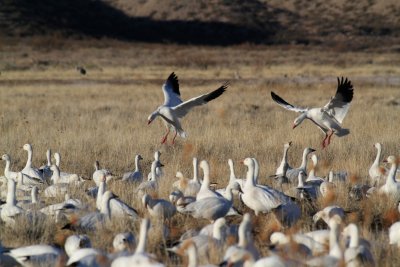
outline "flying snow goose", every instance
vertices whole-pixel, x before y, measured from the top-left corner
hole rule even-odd
[[[150,227],[150,221],[147,219],[142,219],[140,227],[139,241],[134,254],[130,256],[122,256],[117,258],[112,262],[111,267],[135,266],[140,266],[147,267],[151,266],[158,267],[166,266],[157,262],[145,251],[146,247],[147,239],[147,234]]]
[[[296,118],[293,125],[293,129],[299,125],[304,119],[309,119],[321,129],[325,133],[325,137],[322,143],[323,148],[327,147],[330,143],[332,135],[334,134],[340,137],[344,136],[350,133],[349,129],[342,128],[341,124],[349,109],[353,96],[353,86],[350,80],[337,77],[338,84],[336,93],[324,107],[314,108],[304,108],[293,106],[277,95],[273,91],[271,94],[272,99],[278,104],[286,109],[301,113],[301,115]]]
[[[167,131],[161,142],[163,145],[167,140],[168,135],[170,132],[171,128],[175,130],[175,135],[173,139],[172,144],[173,144],[178,133],[181,138],[186,138],[187,134],[183,130],[179,119],[183,118],[191,109],[197,106],[203,105],[216,98],[223,94],[228,86],[228,83],[223,84],[222,86],[215,90],[209,93],[201,95],[197,97],[192,98],[184,102],[181,100],[179,86],[178,78],[175,73],[171,73],[162,88],[164,95],[165,100],[163,105],[159,106],[148,118],[148,125],[158,116],[162,118],[166,126]]]
[[[31,177],[36,178],[43,180],[43,177],[41,172],[37,169],[32,167],[32,159],[33,153],[32,146],[29,144],[25,144],[23,147],[23,149],[27,151],[28,155],[26,166],[24,168],[21,172]]]
[[[359,230],[355,224],[351,223],[343,229],[342,233],[345,237],[349,236],[350,240],[349,247],[345,251],[344,255],[346,266],[375,266],[375,262],[373,257],[369,249],[360,243]]]
[[[49,245],[31,245],[27,246],[18,248],[10,250],[9,255],[12,257],[23,266],[46,266],[44,265],[52,266],[56,266],[58,258],[61,256],[61,252],[59,249]]]
[[[139,154],[135,156],[135,170],[134,172],[130,172],[124,173],[123,178],[122,176],[122,181],[126,181],[131,182],[138,183],[142,182],[143,178],[143,175],[140,166],[139,161],[144,159]]]
[[[16,206],[16,200],[15,196],[16,190],[16,184],[14,180],[12,179],[7,179],[7,190],[8,188],[7,195],[6,204],[2,207],[0,213],[0,217],[6,224],[10,225],[14,225],[16,217],[22,214],[24,214],[24,210],[20,207]]]
[[[379,192],[395,197],[400,200],[400,182],[397,182],[396,179],[395,180],[398,164],[398,159],[394,156],[389,156],[384,162],[391,164],[391,167],[387,176],[385,184],[379,188]]]
[[[311,153],[316,151],[315,149],[307,147],[303,151],[302,158],[302,162],[300,166],[301,167],[291,169],[286,172],[286,177],[288,178],[291,183],[295,183],[296,179],[297,179],[300,172],[301,171],[303,171],[307,176],[307,167],[308,155]]]

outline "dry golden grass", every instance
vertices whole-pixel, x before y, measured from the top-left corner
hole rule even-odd
[[[368,176],[368,169],[375,156],[374,142],[382,142],[385,156],[399,154],[400,74],[398,54],[351,53],[337,53],[315,49],[308,51],[297,48],[245,46],[222,48],[113,44],[106,46],[81,47],[80,43],[46,51],[22,45],[1,48],[0,105],[0,152],[11,154],[13,171],[23,169],[27,153],[20,148],[24,143],[32,143],[34,151],[33,166],[41,166],[45,161],[45,151],[49,148],[62,154],[62,170],[80,174],[88,178],[92,176],[94,160],[99,160],[102,166],[112,170],[117,177],[134,168],[134,155],[139,152],[144,158],[142,166],[147,176],[155,149],[160,150],[165,168],[165,175],[159,197],[167,198],[176,171],[180,170],[189,178],[192,174],[192,156],[208,160],[211,168],[211,182],[218,182],[218,187],[226,186],[229,176],[227,161],[231,157],[236,164],[237,176],[244,177],[245,169],[238,161],[249,156],[256,157],[261,163],[261,183],[271,183],[266,177],[274,172],[281,159],[284,143],[292,140],[294,145],[290,150],[289,161],[292,166],[300,165],[302,150],[308,146],[315,148],[321,163],[316,174],[323,177],[331,170],[346,170],[360,183]],[[331,146],[321,151],[322,134],[309,120],[293,131],[290,127],[296,115],[277,106],[270,98],[270,90],[274,91],[290,102],[305,106],[324,105],[335,91],[336,76],[348,76],[355,86],[355,96],[349,113],[343,125],[351,129],[351,134],[342,138],[333,137]],[[147,116],[164,100],[160,87],[164,80],[173,70],[179,76],[182,97],[186,99],[217,88],[223,81],[230,81],[230,87],[222,97],[196,110],[183,119],[183,127],[189,135],[186,141],[178,138],[175,146],[159,144],[165,128],[159,119],[147,127]],[[335,196],[317,203],[318,208],[331,204],[338,204],[351,211],[356,211],[348,220],[359,222],[364,236],[373,242],[373,252],[380,266],[394,266],[400,262],[400,258],[388,245],[387,228],[397,215],[393,215],[394,201],[378,198],[357,202],[348,198],[348,186],[342,186]],[[14,230],[1,225],[0,235],[3,245],[16,246],[37,243],[59,242],[70,232],[60,231],[61,226],[46,222],[32,233],[26,223]],[[120,221],[95,233],[89,233],[94,246],[109,250],[113,236],[119,232],[129,230],[137,233],[138,223]],[[272,229],[279,229],[271,215],[254,218],[257,242],[264,247],[268,242]],[[122,199],[137,208],[144,217],[148,215],[133,192],[135,186],[127,186],[117,181],[108,186]],[[177,237],[185,230],[208,223],[177,214],[172,220],[172,234]],[[178,264],[174,259],[168,259],[160,244],[165,244],[160,231],[153,231],[147,248],[159,256],[161,261],[171,265]],[[316,229],[311,223],[311,214],[305,214],[295,228],[305,230]],[[93,208],[95,203],[78,190],[74,190],[71,196],[84,198]],[[89,73],[82,77],[75,69],[75,65],[84,65]],[[374,219],[379,216],[383,218],[378,230],[372,228]]]

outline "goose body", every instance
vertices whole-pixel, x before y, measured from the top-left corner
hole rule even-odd
[[[21,172],[33,178],[37,178],[38,179],[43,180],[43,177],[41,172],[37,169],[32,167],[32,159],[33,153],[32,146],[29,144],[25,144],[23,147],[23,149],[27,151],[28,155],[26,166],[24,168]]]
[[[143,178],[143,175],[141,170],[139,161],[143,159],[141,155],[136,155],[135,158],[135,171],[133,172],[128,172],[123,174],[122,180],[125,181],[136,183],[138,183],[142,182]]]

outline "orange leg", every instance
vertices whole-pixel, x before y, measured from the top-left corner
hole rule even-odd
[[[173,146],[177,135],[177,131],[175,129],[175,134],[172,141],[172,144]]]
[[[169,135],[170,131],[170,129],[168,128],[166,133],[161,142],[161,144],[164,144],[167,140],[167,136]]]

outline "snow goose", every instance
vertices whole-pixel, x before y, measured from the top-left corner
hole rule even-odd
[[[212,267],[216,265],[208,265],[210,264],[204,265],[199,266],[199,261],[198,250],[196,244],[193,240],[189,239],[184,241],[178,250],[174,251],[179,255],[183,256],[186,254],[188,258],[187,267]]]
[[[132,233],[128,232],[123,232],[125,233],[120,233],[115,236],[113,240],[113,245],[114,253],[116,253],[120,256],[124,255],[128,255],[128,253],[133,253],[136,245],[136,241],[135,237]]]
[[[56,152],[55,154],[54,152],[55,164],[60,170],[60,177],[59,181],[63,183],[65,183],[78,182],[83,180],[79,175],[71,173],[62,172],[61,169],[61,157],[60,153]]]
[[[290,250],[292,249],[285,246],[294,244],[298,245],[299,251],[304,250],[306,255],[309,256],[317,254],[317,255],[323,253],[326,249],[324,244],[318,242],[309,236],[300,233],[296,233],[292,235],[288,236],[281,232],[274,232],[270,237],[270,241],[272,245],[280,247],[285,247]]]
[[[229,185],[230,184],[232,184],[237,183],[241,188],[244,187],[245,181],[244,179],[238,178],[236,176],[234,170],[234,164],[232,159],[228,159],[228,163],[230,171]],[[259,175],[258,174],[255,170],[255,175]]]
[[[375,186],[382,184],[380,183],[384,176],[386,171],[384,168],[379,165],[380,163],[381,156],[382,150],[382,145],[379,143],[375,143],[374,146],[377,150],[377,154],[375,159],[369,170],[370,185]]]
[[[311,182],[315,185],[319,185],[318,186],[323,182],[324,182],[324,179],[315,175],[318,163],[318,159],[317,155],[313,154],[311,157],[311,159],[313,163],[313,167],[310,171],[307,177],[306,182]]]
[[[110,191],[107,191],[103,194],[102,199],[102,205],[100,211],[97,211],[89,213],[78,219],[78,220],[64,226],[63,229],[74,228],[78,228],[88,230],[95,230],[98,226],[102,226],[104,224],[108,222],[112,219],[110,208],[110,199],[115,198],[114,194]]]
[[[164,220],[169,219],[175,215],[176,211],[176,209],[174,205],[170,202],[166,200],[162,199],[153,199],[150,195],[146,194],[145,194],[142,199],[143,206],[147,209],[150,215],[158,220]]]
[[[391,164],[391,167],[387,176],[385,184],[379,188],[379,192],[392,196],[398,199],[400,199],[400,182],[397,182],[396,179],[395,180],[398,164],[398,159],[394,156],[389,156],[384,162]]]
[[[69,184],[60,182],[61,178],[60,177],[60,172],[57,166],[56,165],[52,165],[50,168],[50,169],[53,173],[52,177],[51,175],[51,180],[53,180],[54,184],[50,186],[47,187],[44,191],[45,196],[48,197],[56,197],[61,194],[64,195],[68,192],[68,188]]]
[[[157,161],[158,163],[157,167],[156,168],[156,178],[158,179],[162,177],[163,175],[163,170],[160,168],[165,166],[161,163],[160,157],[161,155],[161,152],[157,150],[157,151],[154,152],[154,161]],[[152,175],[151,171],[150,171],[147,176],[148,180],[152,179]]]
[[[183,102],[180,97],[178,78],[175,73],[171,73],[162,88],[164,93],[165,100],[163,105],[159,106],[153,113],[149,115],[148,120],[149,125],[156,117],[160,116],[163,120],[167,129],[167,131],[161,142],[163,145],[167,140],[168,135],[171,129],[175,130],[175,134],[172,143],[173,144],[178,133],[183,139],[188,136],[187,135],[182,128],[181,124],[179,120],[185,116],[191,109],[197,106],[203,105],[214,99],[215,99],[223,94],[228,86],[228,83],[226,83],[217,89],[209,93],[205,94],[195,97]]]
[[[238,250],[230,254],[229,257],[219,264],[219,266],[233,266],[256,267],[277,267],[296,266],[292,263],[289,263],[289,260],[285,260],[277,255],[274,255],[262,258],[256,261],[252,255],[246,251]]]
[[[61,251],[59,249],[49,245],[31,245],[27,246],[18,248],[10,250],[9,255],[15,259],[19,263],[23,266],[56,266],[58,260],[61,255]]]
[[[284,144],[284,151],[282,160],[280,164],[276,170],[275,175],[283,175],[287,170],[292,169],[289,165],[287,159],[288,151],[292,144],[292,142],[291,141]]]
[[[51,151],[49,148],[46,152],[46,156],[47,162],[46,164],[40,167],[39,168],[39,172],[40,172],[42,177],[46,180],[50,178],[52,174],[52,171],[50,170],[51,162]]]
[[[310,183],[306,183],[305,185],[305,173],[302,171],[300,171],[298,177],[298,185],[296,188],[299,194],[301,199],[306,199],[310,201],[313,201],[317,199],[319,190],[319,185],[317,185]]]
[[[21,172],[31,177],[36,178],[43,180],[43,177],[41,172],[37,169],[32,167],[32,159],[33,153],[32,146],[29,144],[25,144],[23,147],[23,149],[27,151],[28,155],[26,166],[24,168]]]
[[[224,260],[228,260],[230,258],[231,254],[235,253],[238,250],[243,250],[244,252],[248,252],[252,254],[253,258],[257,260],[259,257],[259,253],[255,247],[252,241],[251,230],[251,218],[249,213],[245,213],[243,217],[242,221],[239,227],[238,234],[239,238],[238,243],[239,244],[230,246],[226,251],[224,256]]]
[[[147,240],[147,234],[150,227],[150,221],[147,219],[142,219],[140,230],[139,241],[134,254],[131,256],[122,256],[117,258],[112,262],[111,267],[137,266],[149,267],[148,266],[160,267],[164,266],[164,265],[153,260],[153,258],[145,251]]]
[[[4,172],[6,178],[8,178],[12,179],[16,181],[18,186],[21,187],[25,185],[26,186],[37,185],[42,184],[44,183],[42,179],[34,178],[36,177],[31,177],[21,172],[14,172],[10,170],[11,161],[11,157],[7,154],[2,155],[2,160],[6,161],[6,164]]]
[[[231,188],[227,188],[226,193],[226,198],[218,196],[212,196],[198,199],[194,202],[190,203],[185,207],[183,212],[189,214],[195,218],[202,218],[214,221],[219,218],[227,215],[230,211],[232,207],[233,196]]]
[[[139,155],[139,154],[135,156],[135,170],[134,172],[130,172],[124,173],[123,178],[122,176],[122,181],[126,181],[131,182],[138,183],[142,182],[143,178],[143,174],[142,174],[140,166],[139,161],[143,159],[141,155]]]
[[[64,249],[68,257],[71,257],[74,252],[80,249],[85,248],[90,248],[91,246],[91,242],[88,236],[86,235],[70,235],[66,240],[64,245]]]
[[[185,240],[177,245],[169,249],[168,250],[176,253],[180,251],[182,247],[188,242],[193,242],[196,246],[198,251],[199,259],[203,260],[207,263],[210,257],[210,253],[211,249],[217,252],[221,252],[224,244],[224,237],[222,229],[226,226],[226,220],[223,218],[218,218],[213,224],[213,233],[212,237],[205,235],[197,235]]]
[[[323,197],[327,197],[330,193],[332,193],[336,192],[336,185],[337,184],[333,183],[333,179],[334,175],[333,176],[333,171],[330,171],[326,179],[321,184],[319,188],[320,192]]]
[[[398,221],[391,225],[389,229],[389,244],[392,245],[398,245],[396,246],[400,248],[400,221]]]
[[[344,136],[350,133],[349,129],[342,128],[341,124],[349,109],[353,96],[353,86],[350,80],[338,77],[338,84],[336,93],[324,107],[314,108],[304,108],[293,106],[277,95],[273,92],[271,92],[271,96],[274,101],[285,109],[301,113],[301,115],[294,120],[293,129],[297,127],[305,119],[309,119],[321,129],[325,133],[325,137],[322,143],[323,148],[327,147],[330,143],[332,135],[334,134],[340,137]]]
[[[145,181],[144,181],[137,187],[136,192],[138,193],[138,197],[141,198],[147,193],[156,193],[158,190],[158,182],[159,178],[157,176],[156,172],[156,168],[160,166],[161,163],[160,162],[155,160],[155,161],[152,162],[151,169],[151,177],[149,180]]]
[[[315,223],[319,221],[321,218],[325,223],[329,224],[329,222],[332,217],[336,217],[336,219],[337,221],[339,217],[342,221],[345,219],[345,211],[339,206],[328,206],[323,209],[319,211],[313,216],[313,220]]]
[[[360,240],[358,227],[352,223],[343,229],[342,233],[345,237],[349,236],[350,240],[349,247],[345,251],[344,255],[346,266],[350,267],[355,266],[375,266],[375,262],[373,257],[371,253],[368,248],[360,244]]]
[[[127,216],[135,220],[139,218],[137,211],[115,196],[113,197],[115,198],[110,199],[109,205],[111,214],[111,216],[116,217],[123,217]],[[106,177],[104,174],[101,182],[100,182],[96,199],[96,206],[99,211],[101,208],[103,196],[107,189],[106,188]]]
[[[184,196],[184,194],[179,189],[175,189],[174,191],[170,193],[169,198],[169,199],[175,206],[178,212],[183,213],[185,209],[186,205],[195,201],[196,201],[196,198],[192,196]]]
[[[330,228],[329,241],[329,254],[327,255],[319,256],[309,260],[306,262],[307,266],[340,266],[339,264],[340,262],[343,258],[343,253],[340,247],[339,240],[339,230],[340,222],[341,220],[336,217],[334,217],[330,219],[329,224]]]
[[[291,183],[294,183],[298,177],[300,171],[303,171],[307,176],[307,167],[308,155],[311,153],[316,151],[315,149],[311,148],[305,148],[303,152],[302,158],[302,162],[300,166],[300,167],[288,170],[286,173],[286,177],[288,178]]]
[[[104,267],[109,266],[110,263],[108,258],[106,254],[102,251],[98,249],[92,248],[82,248],[77,250],[69,257],[69,258],[66,264],[66,266],[80,266],[84,267],[88,266],[99,267]]]
[[[175,187],[183,192],[185,196],[191,196],[195,197],[199,191],[201,186],[201,184],[198,177],[198,166],[197,159],[195,156],[193,159],[193,177],[194,178],[190,179],[185,178],[181,172],[177,172],[176,177],[180,179],[174,183],[172,187]]]
[[[200,167],[203,171],[203,180],[199,191],[196,196],[196,200],[200,200],[204,198],[215,197],[222,197],[222,196],[209,188],[210,184],[210,170],[208,162],[204,160],[203,159],[200,163]]]
[[[257,216],[261,212],[268,212],[282,204],[290,202],[290,198],[282,193],[266,186],[260,187],[255,184],[254,177],[254,171],[255,167],[254,162],[251,158],[246,158],[243,162],[248,168],[246,178],[246,182],[243,189],[242,200],[244,204],[254,211]]]
[[[10,225],[14,225],[16,217],[22,214],[24,214],[24,210],[16,205],[16,200],[15,196],[16,190],[16,184],[14,180],[12,179],[7,179],[7,196],[6,203],[2,208],[0,212],[0,217],[6,224]]]
[[[95,166],[95,170],[92,176],[93,181],[95,182],[97,186],[98,186],[104,174],[106,177],[106,182],[107,182],[113,178],[111,171],[110,171],[107,169],[100,169],[100,166],[99,161],[95,161],[94,168]]]

